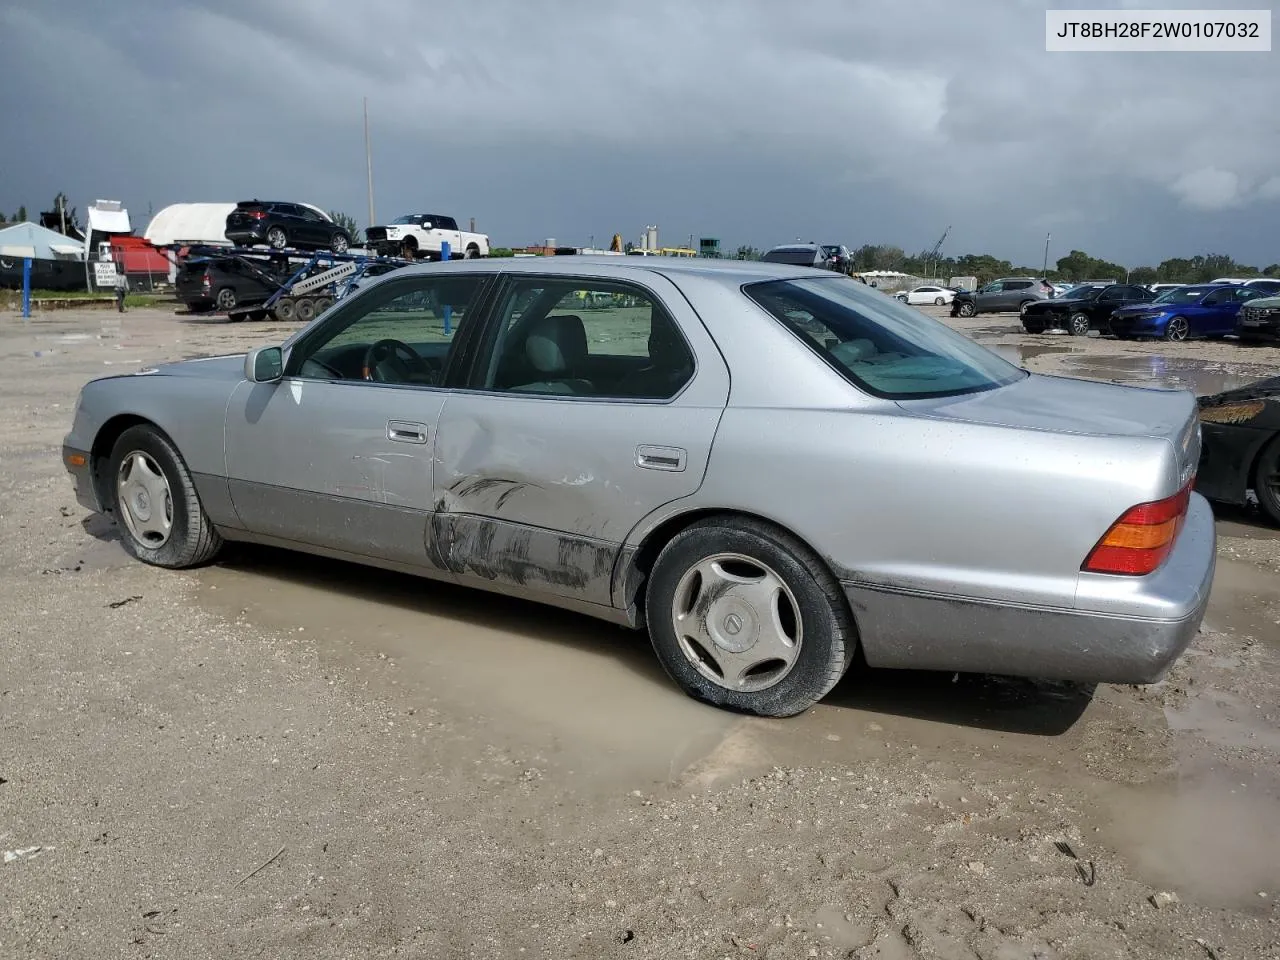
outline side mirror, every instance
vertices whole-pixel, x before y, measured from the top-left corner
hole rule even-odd
[[[247,380],[256,383],[274,382],[282,378],[283,372],[283,353],[280,346],[262,346],[250,350],[246,355],[244,363],[244,375]]]

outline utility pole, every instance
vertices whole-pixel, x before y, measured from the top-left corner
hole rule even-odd
[[[374,203],[371,148],[370,144],[367,101],[367,97],[363,97],[364,109],[364,131],[366,151],[368,189],[368,206],[369,226],[371,227],[376,224]]]
[[[1042,275],[1047,275],[1047,264],[1048,260],[1050,239],[1051,235],[1047,233],[1046,238],[1043,270]]]
[[[65,237],[66,233],[65,204],[65,199],[60,192],[58,196],[59,206],[59,210],[61,226],[61,232]]]

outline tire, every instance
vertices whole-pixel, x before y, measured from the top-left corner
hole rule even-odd
[[[1280,526],[1280,435],[1272,439],[1262,450],[1255,467],[1252,482],[1260,508],[1273,525]]]
[[[350,247],[350,241],[345,233],[337,233],[331,238],[330,249],[333,253],[340,254],[346,253]]]
[[[894,298],[901,303],[906,304],[908,303],[908,297],[904,295],[898,295]]]
[[[1018,307],[1018,311],[1020,315],[1025,313],[1028,306],[1037,301],[1031,300],[1025,300],[1020,303]]]
[[[269,229],[266,235],[266,240],[269,247],[277,250],[286,248],[288,241],[287,235],[283,228],[277,226]]]
[[[295,319],[296,313],[296,305],[293,299],[285,297],[277,301],[273,308],[273,312],[277,320],[284,322],[289,322]]]
[[[215,304],[218,309],[223,312],[229,312],[235,309],[238,302],[234,288],[229,287],[224,287],[218,290],[215,299]]]
[[[479,247],[475,244],[469,244],[466,248],[464,256],[464,259],[473,259],[479,257]]]
[[[936,297],[934,301],[935,306],[941,306],[945,305],[945,298],[941,297]]]
[[[657,557],[646,593],[645,610],[651,641],[660,664],[677,685],[690,697],[722,708],[773,717],[796,716],[821,700],[845,674],[857,648],[856,630],[838,583],[821,561],[797,539],[764,523],[746,518],[713,518],[695,523],[675,536]],[[734,577],[750,572],[775,583],[772,630],[749,598],[752,585]],[[745,628],[756,634],[741,658],[734,662],[730,639]],[[761,659],[746,670],[741,684],[728,685],[716,676],[751,663],[751,650]],[[700,564],[711,577],[713,569],[729,575],[718,583],[724,588],[709,587],[699,571]],[[706,623],[716,618],[719,640],[714,640]],[[771,663],[777,666],[753,675],[753,669]],[[678,615],[689,632],[677,630]],[[776,649],[781,657],[766,659]]]
[[[332,297],[326,296],[315,297],[314,304],[315,315],[318,316],[322,314],[331,307],[334,301]]]
[[[176,449],[158,429],[149,425],[137,425],[124,431],[113,446],[108,467],[112,507],[121,535],[122,545],[131,556],[148,564],[173,569],[182,569],[207,563],[220,551],[223,541],[205,513],[185,463]],[[155,509],[161,500],[164,504],[163,513],[157,513]]]
[[[1089,316],[1081,312],[1070,314],[1067,321],[1067,330],[1070,335],[1075,336],[1087,336],[1090,329],[1090,321]]]
[[[312,298],[306,297],[295,300],[295,316],[297,320],[303,323],[308,323],[316,317],[316,303]]]
[[[1189,335],[1189,325],[1186,319],[1180,316],[1175,316],[1169,320],[1166,325],[1163,337],[1166,341],[1173,342],[1181,342],[1186,340]]]
[[[965,318],[972,318],[976,313],[976,309],[974,304],[967,302],[959,306],[957,311],[959,316]]]

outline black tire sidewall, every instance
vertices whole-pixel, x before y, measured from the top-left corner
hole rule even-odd
[[[218,292],[215,298],[215,305],[222,310],[232,310],[237,306],[238,302],[233,288],[229,287],[222,287]],[[223,294],[229,294],[231,301],[229,305],[223,305]]]
[[[191,517],[202,510],[188,471],[179,458],[175,449],[151,427],[135,426],[124,431],[113,446],[108,463],[109,491],[123,547],[130,555],[141,561],[158,566],[173,567],[185,565],[194,549],[193,543],[199,532],[192,529]],[[151,457],[164,474],[169,485],[173,514],[172,526],[168,540],[158,549],[150,548],[136,539],[124,521],[117,500],[117,482],[120,465],[127,456],[135,451],[144,453]]]
[[[1265,484],[1264,477],[1271,473],[1280,472],[1280,434],[1270,440],[1259,455],[1251,480],[1260,509],[1273,525],[1280,526],[1280,499]]]
[[[824,696],[835,682],[831,677],[833,669],[841,673],[847,668],[856,640],[845,611],[833,602],[807,566],[784,544],[766,534],[727,523],[696,525],[675,536],[658,557],[646,593],[646,620],[652,644],[660,664],[681,689],[694,698],[719,707],[768,716],[790,716],[804,711]],[[717,553],[734,553],[757,559],[777,573],[794,595],[803,626],[800,654],[790,673],[773,687],[756,693],[740,693],[728,690],[703,676],[682,653],[670,615],[677,585],[689,567]]]
[[[1077,313],[1069,316],[1067,321],[1068,331],[1071,335],[1084,336],[1088,335],[1090,324],[1087,315],[1081,313]],[[1076,327],[1076,321],[1081,318],[1084,319],[1083,330],[1077,332]]]
[[[288,244],[287,237],[282,228],[275,227],[269,230],[266,235],[266,241],[269,246],[276,249],[284,249]],[[278,246],[272,242],[272,237],[277,233],[284,238],[282,243]]]
[[[958,315],[963,318],[967,318],[976,315],[976,307],[971,304],[966,303],[961,305],[958,309]]]

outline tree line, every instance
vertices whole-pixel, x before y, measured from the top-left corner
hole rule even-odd
[[[1044,276],[1051,281],[1072,282],[1099,279],[1112,279],[1142,284],[1158,282],[1203,283],[1225,276],[1248,278],[1257,276],[1280,277],[1280,263],[1273,263],[1262,268],[1240,263],[1226,254],[1198,254],[1189,258],[1169,258],[1154,266],[1140,266],[1131,268],[1091,256],[1077,249],[1058,259],[1047,273],[1039,268],[1014,266],[1011,262],[986,254],[967,254],[956,257],[934,257],[928,250],[911,256],[898,246],[867,244],[852,251],[850,272],[881,270],[901,272],[912,276],[948,278],[958,276],[974,276],[980,284],[1004,276]],[[740,246],[734,258],[752,260],[759,259],[762,253],[757,247]]]

